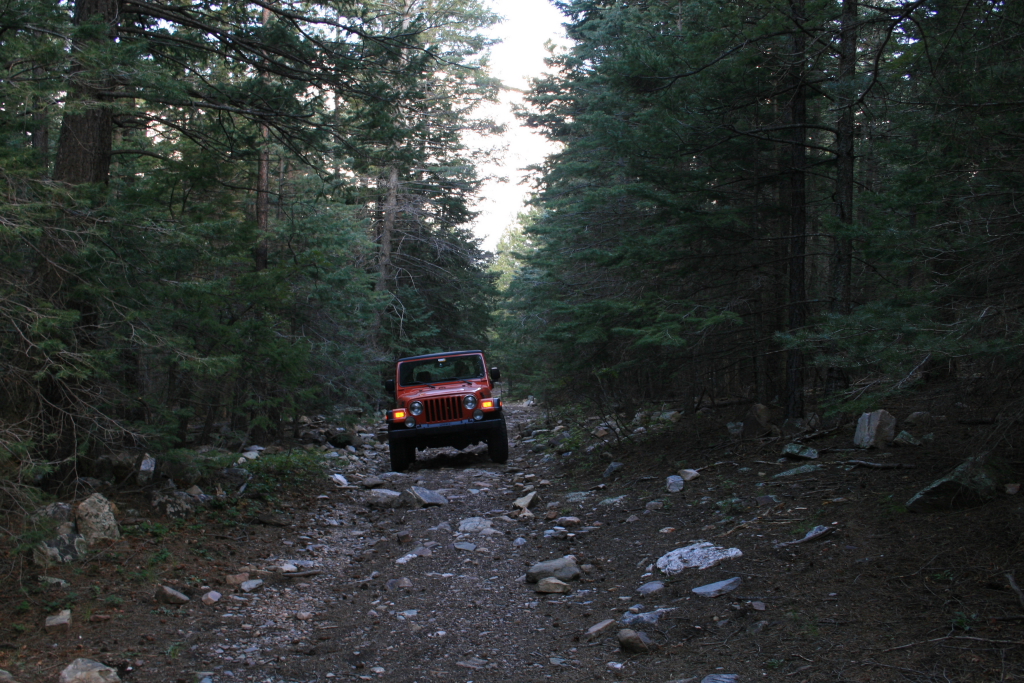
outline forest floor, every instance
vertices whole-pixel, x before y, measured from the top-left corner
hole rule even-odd
[[[513,447],[508,465],[492,465],[485,455],[427,453],[407,475],[388,475],[386,487],[400,491],[414,484],[443,493],[448,504],[420,509],[368,507],[364,488],[331,483],[295,490],[275,503],[284,526],[259,525],[237,510],[208,510],[183,524],[154,519],[82,564],[46,570],[71,586],[36,588],[39,571],[25,564],[4,579],[0,665],[22,683],[53,682],[68,663],[82,656],[116,667],[124,682],[322,682],[330,680],[429,681],[701,681],[717,673],[722,681],[961,683],[1024,680],[1024,609],[1004,575],[1022,566],[1024,498],[1008,495],[977,509],[925,515],[909,514],[902,506],[916,491],[969,456],[980,427],[962,425],[954,414],[930,428],[937,438],[928,446],[853,453],[851,424],[810,443],[823,452],[820,470],[802,476],[774,477],[802,462],[778,463],[784,440],[730,440],[724,415],[689,417],[635,440],[598,447],[585,456],[546,455],[529,436],[536,429],[550,426],[539,409],[514,404],[507,411]],[[650,567],[661,555],[697,540],[741,550],[743,556],[669,578]],[[571,554],[585,571],[567,595],[538,594],[523,578],[530,564]],[[620,651],[617,624],[590,640],[583,634],[601,621],[662,609],[657,623],[643,627],[658,649],[642,655]],[[569,538],[544,538],[549,513],[581,519]],[[43,618],[65,604],[73,610],[71,629],[56,635],[42,630]],[[739,588],[717,598],[697,597],[692,588],[733,577],[743,580]],[[182,606],[156,604],[152,594],[157,583],[175,587],[193,598]],[[542,499],[531,517],[514,517],[513,501],[533,485]],[[681,493],[666,493],[665,479],[683,467],[701,470]],[[226,584],[227,576],[245,571],[265,583],[249,594]],[[488,519],[492,532],[459,534],[460,522],[473,516]],[[781,548],[819,524],[834,530],[820,540]],[[873,469],[843,464],[852,459],[913,465],[913,469]],[[383,456],[350,482],[388,473]],[[663,580],[665,589],[644,597],[636,589],[652,580]],[[275,569],[289,560],[302,575],[291,579]],[[199,599],[211,588],[225,596],[210,606]],[[611,459],[624,465],[614,477],[602,477]]]

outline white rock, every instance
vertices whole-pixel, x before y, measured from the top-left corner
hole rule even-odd
[[[112,505],[102,494],[94,493],[79,504],[75,510],[75,515],[79,532],[85,537],[87,543],[92,544],[102,540],[116,540],[120,538],[119,528],[115,518]]]
[[[854,438],[854,443],[857,447],[866,448],[881,446],[891,443],[895,436],[896,419],[885,410],[878,410],[870,413],[863,413],[859,418]]]
[[[183,604],[189,602],[189,598],[182,593],[168,586],[162,585],[157,587],[155,597],[158,602],[166,604]]]
[[[669,493],[677,493],[683,490],[685,486],[685,481],[681,476],[675,475],[671,475],[666,478],[666,488]]]
[[[540,593],[567,593],[571,591],[571,587],[568,584],[553,577],[546,577],[538,581],[535,590]]]
[[[692,469],[683,469],[678,472],[679,476],[683,478],[684,481],[691,481],[699,477],[700,475],[699,471]]]
[[[703,569],[713,566],[726,559],[742,557],[743,553],[737,548],[724,548],[716,546],[709,542],[703,541],[684,547],[673,550],[659,558],[656,563],[657,568],[666,574],[673,575],[680,573],[687,568],[694,568]]]
[[[489,520],[481,517],[471,517],[461,521],[459,525],[459,533],[478,533],[484,529],[492,527],[493,523]]]
[[[202,596],[202,602],[207,605],[212,605],[219,601],[222,597],[220,593],[216,591],[210,591]]]
[[[70,610],[65,609],[55,615],[47,617],[45,621],[45,629],[47,633],[66,631],[70,629],[72,619]]]
[[[73,662],[61,672],[58,683],[121,683],[116,670],[90,659],[80,658]]]

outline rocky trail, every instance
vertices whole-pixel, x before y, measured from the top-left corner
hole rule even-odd
[[[898,508],[930,476],[949,468],[937,450],[927,460],[908,450],[871,456],[886,463],[913,462],[921,471],[856,465],[844,446],[852,434],[829,435],[833,448],[809,467],[798,467],[807,455],[769,456],[770,441],[688,453],[679,448],[681,434],[669,429],[637,443],[597,442],[580,468],[580,456],[559,455],[559,425],[545,425],[537,409],[515,404],[507,409],[513,450],[508,465],[491,465],[483,448],[422,455],[413,472],[389,473],[384,449],[368,448],[356,465],[342,467],[323,489],[303,492],[255,525],[190,528],[180,543],[217,545],[220,560],[202,553],[159,573],[159,603],[145,584],[131,591],[127,604],[75,615],[72,623],[5,646],[0,663],[19,681],[55,681],[76,657],[100,662],[124,681],[312,683],[332,680],[413,681],[628,681],[743,683],[753,681],[975,681],[1022,680],[1020,603],[1003,577],[1018,555],[1019,500],[1008,496],[985,507],[937,518],[906,513]],[[108,565],[98,575],[61,568],[50,575],[120,585]],[[65,681],[115,680],[95,672]]]

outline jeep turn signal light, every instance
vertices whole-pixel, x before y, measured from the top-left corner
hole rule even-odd
[[[393,411],[392,417],[396,421],[400,421],[404,420],[407,415],[406,410],[402,409],[397,409]]]
[[[480,406],[483,409],[490,409],[494,408],[494,400],[489,398],[481,399]]]

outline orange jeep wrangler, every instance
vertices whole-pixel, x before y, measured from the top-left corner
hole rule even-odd
[[[384,389],[395,395],[397,407],[387,413],[388,437],[392,470],[400,472],[408,469],[415,460],[415,449],[450,446],[460,449],[481,441],[486,442],[491,462],[505,463],[508,458],[507,430],[500,399],[492,397],[493,384],[500,380],[500,372],[495,366],[488,370],[481,350],[429,354],[398,359],[394,378],[385,380]]]

